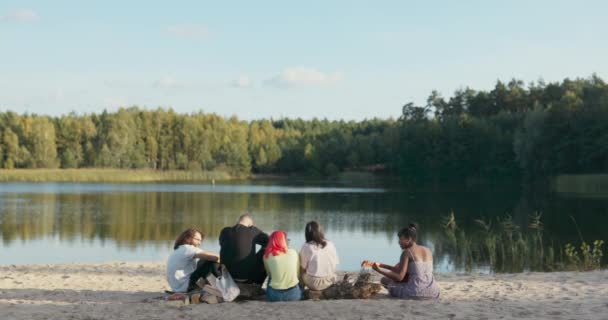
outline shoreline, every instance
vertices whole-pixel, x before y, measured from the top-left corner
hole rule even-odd
[[[14,169],[0,169],[0,182],[85,182],[97,183],[162,182],[180,182],[243,181],[248,180],[271,181],[283,181],[292,179],[304,181],[321,181],[334,182],[354,174],[360,174],[367,178],[391,180],[391,176],[379,175],[362,171],[346,171],[335,177],[322,177],[303,174],[274,174],[262,173],[232,174],[227,171],[218,170],[206,171],[172,170],[137,169],[99,168],[92,168],[62,169],[41,168],[37,169],[26,168]]]
[[[604,319],[608,309],[608,270],[585,272],[558,272],[546,273],[538,272],[514,274],[436,274],[436,279],[441,288],[441,298],[437,301],[422,301],[400,300],[388,297],[385,290],[371,300],[333,300],[272,303],[261,301],[250,301],[216,304],[185,305],[161,300],[164,290],[168,288],[164,278],[164,262],[113,262],[104,263],[0,265],[0,319],[106,319],[127,318],[131,320],[142,319],[191,319],[203,316],[207,319],[263,318],[272,320],[317,318],[322,319],[402,319],[417,318],[458,319]]]
[[[164,182],[204,182],[237,180],[242,177],[230,175],[227,171],[186,171],[178,170],[162,171],[150,169],[125,169],[103,168],[81,168],[79,169],[0,169],[0,183],[19,182],[44,183],[51,182],[112,183],[141,183]]]

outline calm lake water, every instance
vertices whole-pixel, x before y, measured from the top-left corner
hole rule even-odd
[[[510,216],[519,233],[525,235],[531,232],[528,227],[531,214],[541,212],[543,246],[558,248],[567,242],[580,243],[580,234],[587,242],[599,239],[608,240],[608,198],[601,196],[588,197],[516,190],[500,191],[489,188],[481,192],[406,192],[389,188],[363,188],[293,184],[282,182],[226,185],[176,184],[0,183],[0,264],[93,262],[116,261],[162,261],[168,257],[175,237],[186,227],[198,226],[207,234],[202,246],[206,250],[219,251],[217,240],[221,228],[235,223],[239,215],[246,211],[253,213],[257,225],[267,233],[280,228],[286,231],[293,247],[299,249],[304,241],[303,229],[306,222],[315,219],[325,227],[327,238],[335,242],[341,261],[340,270],[358,270],[361,259],[370,259],[388,263],[396,263],[400,254],[396,232],[410,221],[417,221],[421,227],[420,241],[434,249],[436,272],[485,271],[507,272],[540,269],[522,259],[512,265],[505,258],[500,268],[483,257],[474,259],[475,250],[461,244],[479,241],[480,226],[474,221],[479,218],[497,224]],[[441,225],[452,211],[457,221],[457,231],[450,236]],[[526,255],[534,256],[537,249],[531,248]],[[561,252],[557,248],[553,256],[559,257]],[[456,244],[453,240],[459,236],[463,239]]]

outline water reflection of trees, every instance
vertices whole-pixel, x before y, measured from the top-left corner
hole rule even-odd
[[[458,263],[465,254],[466,246],[453,246],[440,227],[440,217],[453,210],[457,214],[460,229],[468,236],[457,243],[476,241],[479,231],[473,221],[480,218],[488,220],[510,213],[515,224],[525,226],[532,212],[543,211],[545,244],[578,240],[577,230],[573,228],[569,215],[575,217],[586,240],[606,239],[603,228],[608,222],[608,202],[595,199],[565,199],[545,194],[521,195],[517,193],[511,194],[415,193],[284,194],[154,192],[125,192],[121,193],[68,193],[0,194],[0,232],[5,245],[17,240],[43,239],[50,236],[59,238],[62,242],[111,240],[124,247],[136,247],[143,243],[167,243],[186,227],[199,226],[213,242],[223,227],[234,224],[240,214],[249,210],[255,215],[257,224],[264,230],[284,229],[288,232],[301,234],[306,222],[314,219],[320,221],[330,233],[343,232],[372,237],[385,237],[390,241],[395,241],[397,231],[411,221],[417,221],[422,227],[422,242],[433,243],[437,254]]]
[[[390,233],[399,225],[403,224],[404,217],[387,205],[386,197],[378,197],[371,195],[299,194],[195,193],[174,193],[166,192],[126,193],[69,194],[5,194],[0,209],[2,239],[6,243],[18,239],[36,239],[52,235],[64,241],[80,238],[87,239],[109,239],[125,244],[143,241],[169,240],[188,226],[199,226],[211,238],[216,238],[223,227],[234,224],[240,214],[248,210],[255,214],[258,225],[267,230],[282,229],[290,231],[300,231],[306,222],[312,219],[319,219],[328,230],[349,231],[360,231],[372,233]]]

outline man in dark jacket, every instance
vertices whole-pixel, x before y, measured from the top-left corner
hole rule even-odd
[[[249,212],[240,216],[238,223],[231,227],[226,227],[221,231],[219,239],[220,249],[220,262],[225,265],[232,277],[236,280],[245,280],[250,283],[262,284],[266,277],[266,272],[262,260],[265,247],[269,239],[268,235],[254,226],[253,219]],[[256,244],[261,246],[260,250],[256,253]]]

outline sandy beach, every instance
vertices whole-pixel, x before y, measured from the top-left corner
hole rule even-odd
[[[251,301],[215,304],[184,305],[178,302],[166,302],[160,299],[167,288],[163,275],[164,263],[128,263],[0,266],[0,320],[21,319],[203,319],[391,319],[608,319],[608,270],[579,273],[573,272],[483,275],[479,274],[441,274],[436,276],[442,290],[442,299],[432,302],[408,301],[392,299],[382,292],[372,300],[304,301],[287,303],[270,303],[263,301]]]

